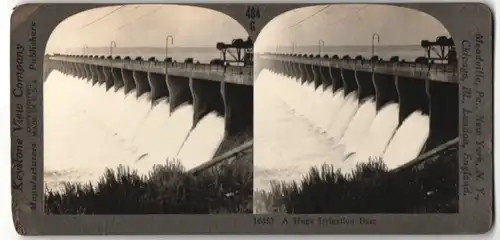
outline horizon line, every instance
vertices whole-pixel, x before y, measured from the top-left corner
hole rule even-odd
[[[369,44],[365,44],[367,45],[325,45],[321,47],[370,47],[373,45]],[[169,49],[176,48],[212,48],[216,49],[216,46],[169,46]],[[123,46],[121,47],[117,46],[113,48],[165,48],[165,46]],[[376,47],[385,46],[422,46],[419,44],[386,44],[388,45],[382,44],[378,44],[374,46]],[[317,43],[316,45],[295,45],[295,47],[318,47]],[[94,48],[109,48],[109,46],[98,46],[92,47],[88,46],[89,49]],[[66,47],[69,49],[80,49],[83,47]],[[284,47],[294,47],[291,45],[285,45],[281,46],[278,46],[279,48]],[[270,47],[270,48],[274,48],[277,46],[273,46],[269,45],[270,46],[265,46],[265,48]]]

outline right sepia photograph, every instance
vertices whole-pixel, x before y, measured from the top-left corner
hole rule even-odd
[[[368,4],[332,4],[298,8],[284,13],[267,24],[254,42],[254,56],[254,213],[459,213],[459,187],[458,151],[459,147],[459,93],[457,71],[457,55],[453,39],[443,24],[429,14],[404,7]]]

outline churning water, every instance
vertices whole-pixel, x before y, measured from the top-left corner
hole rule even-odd
[[[48,188],[57,190],[64,181],[75,182],[95,182],[103,173],[105,167],[114,168],[120,164],[128,166],[142,174],[146,174],[154,164],[164,164],[167,158],[178,158],[185,168],[189,169],[211,159],[223,137],[224,119],[211,113],[205,117],[192,130],[193,108],[188,104],[181,105],[171,113],[167,99],[161,99],[152,104],[148,92],[136,99],[136,92],[132,91],[125,95],[123,89],[115,92],[113,88],[106,92],[105,86],[97,84],[93,86],[92,83],[53,71],[44,84],[44,155],[45,183]]]
[[[330,87],[324,89],[321,85],[317,90],[313,85],[299,83],[299,81],[273,73],[263,69],[254,85],[255,112],[254,145],[255,156],[254,183],[256,190],[260,189],[269,190],[271,180],[283,181],[300,180],[314,166],[320,166],[324,164],[332,164],[345,173],[351,172],[356,163],[366,162],[374,158],[382,158],[389,168],[395,168],[417,157],[422,149],[429,132],[429,117],[419,112],[415,112],[408,117],[398,129],[398,121],[399,104],[395,103],[389,103],[377,111],[374,96],[359,101],[355,91],[345,96],[342,89],[334,90]]]

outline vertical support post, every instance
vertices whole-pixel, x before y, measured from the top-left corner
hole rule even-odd
[[[319,40],[318,43],[318,54],[321,55],[322,50],[324,47],[324,42],[323,40]]]
[[[380,38],[379,34],[375,33],[373,33],[372,38],[372,57],[375,56],[375,38],[377,41],[378,44],[380,40]]]
[[[111,41],[110,44],[110,55],[112,59],[113,57],[113,48],[117,47],[116,46],[116,42],[115,41]]]
[[[170,42],[173,46],[174,42],[173,44],[173,37],[172,35],[168,35],[165,40],[166,41],[165,44],[165,75],[167,79],[168,75],[167,72],[168,72],[167,68],[168,70],[167,64],[168,54],[169,40],[170,38]]]

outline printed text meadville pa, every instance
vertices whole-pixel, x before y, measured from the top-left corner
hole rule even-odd
[[[460,67],[460,79],[462,91],[461,104],[462,102],[462,127],[461,146],[463,150],[463,164],[461,168],[463,179],[463,196],[467,196],[471,195],[474,199],[478,200],[485,195],[485,189],[481,186],[485,173],[483,169],[484,157],[486,146],[484,138],[485,129],[484,128],[485,119],[483,106],[485,103],[485,93],[481,87],[485,73],[483,56],[485,53],[483,49],[484,41],[484,35],[477,33],[473,42],[466,40],[462,41],[462,63]],[[462,83],[473,80],[473,86],[472,88]],[[466,106],[464,103],[472,101],[473,109]],[[471,73],[468,68],[470,64],[474,64],[474,71]],[[474,146],[472,152],[467,149],[472,143]]]

